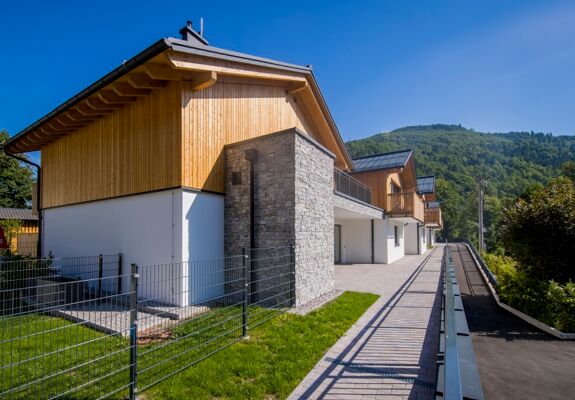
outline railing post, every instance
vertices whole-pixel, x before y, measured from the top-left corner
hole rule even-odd
[[[102,289],[103,269],[103,256],[100,254],[98,257],[98,267],[99,271],[98,276],[98,298],[101,298],[102,296]]]
[[[137,306],[138,280],[139,276],[138,272],[138,268],[136,264],[132,263],[131,265],[130,296],[130,376],[129,399],[134,400],[136,399],[137,389]]]
[[[291,302],[290,300],[291,307],[295,307],[296,303],[295,279],[295,247],[292,243],[289,247],[290,259],[290,269],[291,267],[290,276],[290,296]]]
[[[122,253],[119,253],[118,256],[118,268],[117,287],[117,294],[121,294],[122,290],[122,265],[123,257]]]
[[[242,311],[242,337],[247,337],[247,325],[248,321],[247,320],[248,292],[247,269],[247,259],[246,248],[242,248],[242,271],[243,277],[242,281],[243,283],[243,287],[242,294],[243,292]]]

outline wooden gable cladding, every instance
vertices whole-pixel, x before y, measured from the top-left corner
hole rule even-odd
[[[42,208],[50,207],[180,186],[181,182],[181,170],[179,161],[181,154],[181,81],[169,82],[165,88],[153,91],[149,96],[139,97],[135,102],[126,104],[114,112],[103,116],[67,135],[42,147],[43,182],[42,187]]]
[[[235,79],[219,79],[216,84],[202,91],[195,91],[191,82],[183,82],[182,99],[182,181],[184,186],[221,193],[225,192],[225,165],[223,157],[224,145],[256,137],[286,129],[296,127],[318,140],[315,127],[293,95],[289,93],[289,88],[281,86],[276,82]]]
[[[384,209],[387,208],[388,195],[389,195],[392,182],[403,190],[402,186],[401,173],[396,170],[377,170],[372,171],[352,173],[353,177],[371,188],[371,194],[372,204],[377,207]]]

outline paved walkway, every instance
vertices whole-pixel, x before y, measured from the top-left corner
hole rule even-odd
[[[408,256],[390,265],[360,265],[336,266],[336,287],[340,289],[375,293],[381,296],[356,323],[325,355],[288,398],[295,399],[434,399],[436,360],[440,320],[441,294],[438,290],[440,283],[442,249],[439,245],[435,250],[422,256]]]

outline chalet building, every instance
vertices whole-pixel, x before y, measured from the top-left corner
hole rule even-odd
[[[36,256],[38,243],[38,215],[36,211],[31,209],[11,208],[0,207],[0,222],[5,221],[16,221],[17,225],[14,227],[15,231],[11,235],[5,231],[0,223],[0,254],[7,251],[13,254],[17,254],[23,256]],[[10,240],[8,238],[12,236]]]
[[[353,170],[349,172],[356,185],[368,192],[369,196],[363,196],[364,201],[383,211],[383,216],[367,222],[359,218],[345,217],[336,213],[335,245],[336,261],[347,262],[360,262],[391,263],[401,258],[406,254],[424,254],[430,245],[434,245],[434,231],[442,226],[439,203],[435,202],[435,177],[417,178],[412,150],[392,152],[353,159]],[[371,244],[371,261],[367,255],[366,242]],[[355,191],[361,193],[357,188]],[[427,212],[426,204],[429,208]]]
[[[411,151],[351,160],[310,67],[294,65],[213,47],[188,24],[180,30],[182,37],[161,39],[10,139],[3,148],[12,154],[41,150],[40,197],[42,255],[50,253],[61,257],[122,253],[125,273],[131,264],[166,264],[166,274],[183,275],[177,263],[189,260],[216,259],[241,254],[242,248],[265,248],[293,245],[295,262],[295,304],[303,304],[333,289],[335,260],[345,262],[391,262],[404,255],[404,224],[412,222],[424,223],[424,206],[416,191],[416,179]],[[192,292],[189,297],[174,295],[172,303],[183,306],[202,299]],[[186,287],[201,287],[175,278],[184,287],[166,288],[174,293],[187,293]],[[224,280],[225,265],[209,264],[220,272]]]
[[[333,167],[351,171],[353,165],[310,67],[294,65],[213,47],[188,24],[180,32],[183,37],[161,39],[10,139],[3,148],[10,153],[41,151],[41,177],[42,253],[65,257],[86,255],[123,253],[124,273],[131,263],[145,265],[218,258],[241,254],[241,249],[295,245],[296,277],[296,303],[301,304],[333,289],[334,198],[333,189]],[[381,215],[381,211],[342,197],[338,204],[340,209],[357,204],[370,212]],[[175,297],[174,304],[186,304],[188,299]],[[184,293],[186,288],[173,288],[174,293]],[[167,273],[180,274],[178,267]]]

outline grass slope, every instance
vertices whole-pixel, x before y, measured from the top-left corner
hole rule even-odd
[[[286,314],[279,316],[250,332],[250,339],[236,344],[218,353],[214,356],[160,384],[142,395],[146,399],[263,399],[286,398],[324,354],[379,297],[371,294],[347,292],[333,302],[305,316]]]

